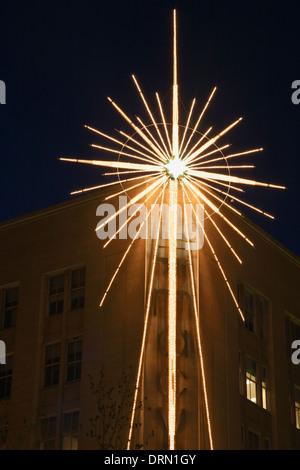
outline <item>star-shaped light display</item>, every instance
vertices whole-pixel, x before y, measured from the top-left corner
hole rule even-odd
[[[230,211],[242,216],[241,212],[227,201],[230,191],[230,200],[248,207],[272,219],[273,216],[237,197],[235,193],[244,193],[245,186],[259,186],[284,189],[284,187],[241,177],[237,172],[254,166],[241,164],[232,165],[231,161],[245,158],[250,154],[258,152],[263,148],[258,148],[224,155],[223,151],[228,148],[229,144],[218,146],[218,141],[240,122],[241,117],[226,127],[220,132],[211,137],[212,126],[203,132],[199,131],[200,123],[216,91],[214,88],[195,123],[191,125],[196,99],[193,100],[185,125],[179,126],[178,88],[177,81],[177,51],[176,12],[174,9],[173,22],[173,81],[172,122],[167,124],[159,95],[155,93],[160,114],[160,125],[155,119],[135,77],[133,79],[150,119],[150,124],[145,124],[138,116],[135,123],[112,99],[108,99],[134,132],[131,136],[123,131],[118,131],[121,137],[117,138],[108,135],[90,126],[85,126],[94,133],[114,143],[118,147],[108,147],[92,143],[93,148],[118,155],[118,159],[114,161],[61,158],[61,160],[107,167],[118,170],[104,175],[118,175],[117,181],[75,191],[70,194],[76,194],[125,182],[135,182],[124,189],[106,197],[108,199],[120,194],[141,188],[127,205],[115,213],[111,218],[118,217],[122,211],[139,202],[145,202],[154,196],[162,208],[166,192],[169,196],[170,217],[169,228],[168,274],[168,421],[169,449],[175,449],[176,436],[176,329],[177,309],[176,305],[177,287],[177,216],[176,209],[180,190],[185,207],[185,201],[192,205],[196,223],[200,225],[204,235],[204,239],[218,267],[239,314],[244,322],[244,315],[212,243],[194,209],[195,204],[203,204],[207,222],[211,223],[239,264],[243,262],[217,223],[221,219],[247,243],[253,247],[253,242],[222,212],[223,205]],[[155,271],[161,222],[160,216],[152,258],[144,317],[144,325],[128,442],[128,450],[131,445],[137,399],[140,388],[151,301],[151,296]],[[210,447],[213,448],[213,433],[211,427],[208,398],[206,390],[205,368],[199,324],[198,306],[190,245],[187,241],[191,287],[202,383]],[[100,302],[101,307],[109,291],[134,242],[138,237],[151,212],[145,218],[133,240],[129,244],[105,290]],[[96,228],[101,229],[110,219],[106,220]],[[123,226],[116,231],[116,236]]]

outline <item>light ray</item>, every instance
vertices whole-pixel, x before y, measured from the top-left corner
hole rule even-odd
[[[128,145],[126,142],[123,142],[102,132],[98,130],[87,125],[83,126],[85,127],[93,132],[98,134],[116,143],[122,147],[122,148],[126,147],[126,148],[138,153],[139,155],[145,157],[142,159],[143,161],[147,160],[155,163],[156,165],[159,162],[150,156],[140,151],[140,150]],[[94,144],[92,144],[91,147],[101,148]],[[124,154],[121,149],[118,153],[117,151],[114,153]],[[135,155],[132,155],[132,158],[139,158]]]
[[[202,135],[201,136],[196,142],[192,148],[191,148],[187,154],[186,155],[183,151],[184,159],[184,160],[188,158],[191,153],[199,146],[203,139],[207,138],[208,140],[207,136],[211,131],[213,128],[214,127],[209,127],[206,132]]]
[[[163,110],[162,105],[160,100],[159,95],[160,94],[156,93],[156,96],[158,103],[161,115],[164,128],[167,139],[168,145],[169,145],[169,149],[170,153],[172,153],[172,149],[170,140],[169,135],[169,133],[167,129],[166,121],[165,119]]]
[[[183,152],[182,150],[182,154],[185,154],[185,152],[192,138],[197,130],[197,129],[204,114],[212,99],[215,92],[217,88],[215,86],[209,97],[198,119],[195,126],[194,127],[192,133],[191,133],[186,145],[185,146]]]
[[[232,198],[232,195],[228,193],[230,192],[228,191],[223,191],[219,188],[214,186],[213,185],[208,183],[207,181],[210,181],[210,180],[205,181],[201,180],[200,181],[193,177],[188,176],[189,180],[194,182],[200,189],[203,189],[203,186],[206,186],[210,188],[214,191],[216,191],[230,198]],[[215,181],[211,181],[212,182],[210,183],[219,184],[226,187],[228,190],[231,189],[239,190],[240,189],[230,185],[219,183],[220,182],[216,183]]]
[[[122,150],[117,149],[113,149],[109,148],[96,144],[91,144],[90,146],[94,148],[95,148],[113,153],[120,155],[129,157],[134,159],[138,159],[144,161],[145,161],[145,157],[143,157],[132,154],[125,152],[121,149]],[[156,162],[153,163],[158,166],[158,163]]]
[[[200,186],[202,190],[206,192],[207,193],[218,201],[222,203],[220,204],[223,205],[223,204],[231,210],[240,216],[242,216],[241,212],[239,211],[235,208],[231,206],[227,203],[226,203],[225,199],[222,199],[220,198],[205,187],[203,185],[202,188],[198,182],[198,186]],[[191,181],[191,178],[187,177],[187,179]]]
[[[136,214],[140,209],[139,205],[135,211],[134,211],[132,215],[127,218],[124,222],[114,234],[114,236],[107,241],[104,245],[103,248],[107,248],[106,247],[110,242],[110,241],[116,237],[116,236],[128,223]],[[145,199],[143,204],[147,202],[153,195],[154,193],[151,192],[146,199]],[[166,182],[165,185],[167,184]],[[156,191],[158,188],[155,190]],[[106,199],[108,199],[107,197]],[[165,187],[164,188],[165,190]]]
[[[137,140],[123,131],[119,130],[116,131],[125,137],[129,140],[133,142],[137,145],[139,146],[150,153],[151,155],[155,157],[156,158],[152,160],[157,164],[162,161],[161,157],[157,155],[157,153],[153,151],[149,146],[149,148],[147,147]]]
[[[73,191],[69,194],[72,195],[79,194],[85,192],[91,191],[97,189],[104,188],[110,186],[116,185],[121,183],[125,183],[130,181],[147,177],[147,175],[140,175],[142,176],[137,176],[129,178],[123,180],[119,180],[112,182],[99,185],[91,187],[85,188],[78,190]]]
[[[176,348],[177,300],[177,284],[176,280],[177,258],[177,202],[178,180],[170,180],[169,187],[169,244],[168,267],[168,421],[169,443],[170,450],[175,450],[176,417]]]
[[[120,269],[135,241],[138,237],[144,225],[151,213],[157,201],[161,195],[163,191],[164,190],[162,190],[152,206],[150,210],[147,214],[144,220],[141,224],[139,228],[124,254],[120,262],[111,279],[101,300],[99,305],[101,308],[107,295],[118,273]],[[163,182],[159,183],[163,185]]]
[[[274,216],[262,210],[257,207],[250,204],[236,197],[221,190],[210,185],[206,182],[201,181],[201,186],[199,183],[195,178],[191,178],[194,182],[204,189],[202,185],[204,185],[210,187],[214,190],[217,191],[242,204],[249,208],[250,208],[259,213],[265,216],[274,220],[275,218]]]
[[[205,150],[215,143],[218,140],[224,135],[228,132],[242,120],[242,118],[239,118],[218,134],[200,147],[201,148],[197,150],[188,157],[186,159],[186,163],[188,163],[192,161]]]
[[[192,180],[196,182],[201,188],[201,185],[206,185],[217,191],[220,191],[220,189],[216,188],[217,187],[210,185],[212,184],[217,185],[219,185],[225,187],[229,190],[230,189],[243,193],[246,191],[241,188],[234,186],[230,183],[226,183],[214,180],[207,179],[205,180],[196,178],[189,175],[189,172],[187,172],[186,176],[190,178]],[[209,184],[207,182],[208,180],[211,184]],[[228,191],[225,193],[228,194]]]
[[[224,216],[217,206],[216,206],[200,191],[189,181],[186,179],[182,181],[184,182],[184,184],[188,185],[189,188],[195,193],[205,202],[209,205],[209,207],[213,209],[213,211],[226,221],[228,225],[242,237],[246,242],[252,246],[254,246],[253,242],[247,238],[245,234],[238,229],[226,216]]]
[[[126,171],[122,169],[115,172],[110,172],[102,173],[103,176],[112,175],[122,175],[126,174],[143,173],[162,173],[162,170],[152,170],[152,171],[144,169],[145,170],[139,169],[141,170],[130,170]],[[148,176],[150,175],[145,175]]]
[[[161,202],[159,219],[155,241],[155,245],[153,253],[152,262],[152,267],[150,277],[146,306],[146,310],[144,320],[144,324],[142,340],[140,355],[139,359],[137,375],[134,395],[133,406],[131,416],[129,435],[127,445],[127,450],[130,450],[130,446],[132,437],[133,427],[138,393],[140,386],[140,382],[145,349],[146,340],[149,320],[149,316],[151,303],[153,282],[157,258],[160,228],[161,224],[162,214],[162,209],[164,198],[164,194],[165,188],[164,186],[162,197],[162,202]]]
[[[232,169],[252,169],[256,167],[253,165],[221,165],[203,166],[192,165],[188,167],[194,170],[196,170],[219,169],[231,170]],[[205,164],[205,163],[206,162],[202,163]]]
[[[158,147],[155,146],[152,142],[142,130],[140,130],[138,126],[136,126],[133,122],[122,110],[112,99],[108,97],[108,99],[112,104],[115,108],[122,116],[140,136],[150,147],[157,155],[163,162],[165,158],[165,155],[160,151]]]
[[[201,342],[201,338],[199,324],[199,312],[197,302],[195,287],[195,282],[192,262],[189,235],[187,236],[188,250],[189,259],[189,263],[191,283],[193,303],[194,309],[195,322],[199,356],[200,360],[200,365],[202,380],[204,396],[205,405],[207,421],[209,438],[210,444],[210,449],[213,450],[213,443],[211,425],[209,408],[208,403],[207,391],[204,365],[202,347]],[[186,231],[187,234],[189,233],[188,231],[186,210],[185,195],[185,190],[183,194],[184,204],[184,208]]]
[[[144,197],[145,195],[155,189],[161,182],[166,180],[168,178],[164,177],[163,176],[160,180],[156,181],[151,185],[143,191],[138,194],[126,205],[125,205],[101,224],[97,226],[96,231],[99,230],[120,214],[131,205],[134,204]]]
[[[61,161],[66,161],[78,163],[88,164],[100,166],[105,166],[115,168],[120,168],[137,170],[154,171],[159,171],[159,168],[163,169],[162,165],[161,167],[157,165],[140,164],[128,162],[118,161],[114,161],[92,160],[77,159],[65,158],[60,158]]]
[[[222,160],[228,160],[228,159],[246,155],[253,153],[259,152],[263,150],[263,148],[258,148],[252,150],[241,152],[234,154],[223,156],[213,159],[200,163],[198,164],[200,165],[214,162]],[[208,155],[207,153],[206,155]]]
[[[131,186],[118,192],[108,196],[103,200],[108,200],[114,197],[118,196],[123,193],[131,190],[139,186],[146,184],[150,181],[152,181],[155,179],[159,178],[161,176],[152,176],[146,180]]]
[[[168,157],[168,153],[165,153],[165,151],[160,145],[155,138],[149,129],[149,125],[146,125],[139,116],[136,116],[137,121],[139,122],[142,127],[143,130],[146,131],[149,136],[158,148],[163,156],[163,161],[165,161]]]
[[[208,153],[205,154],[200,156],[200,157],[195,159],[193,164],[189,166],[192,168],[195,166],[195,162],[196,162],[200,160],[204,159],[209,156],[215,153],[220,152],[225,149],[229,147],[230,145],[231,144],[227,144],[221,147],[215,147],[217,148],[213,150]],[[200,163],[196,163],[200,165],[202,164]],[[206,161],[202,163],[207,163]],[[188,155],[185,157],[188,158]]]
[[[204,212],[207,217],[214,226],[217,231],[224,241],[235,257],[240,264],[242,264],[242,260],[241,259],[236,252],[232,246],[227,238],[221,230],[217,224],[205,208],[204,206]],[[200,204],[200,202],[196,195],[194,193],[194,196],[197,202]],[[190,190],[192,193],[191,187]]]
[[[192,205],[193,211],[197,220],[200,225],[204,235],[205,239],[208,244],[211,251],[222,275],[229,291],[231,295],[237,309],[243,322],[245,321],[245,318],[236,298],[229,282],[223,269],[221,264],[207,235],[202,224],[199,219]],[[187,194],[185,190],[184,188],[185,194]]]
[[[192,102],[192,103],[188,117],[187,122],[185,127],[184,132],[179,149],[179,154],[181,154],[182,147],[184,142],[185,138],[189,125],[193,110],[194,107],[196,102],[196,101],[195,97]]]
[[[202,171],[190,170],[189,169],[189,173],[200,178],[215,180],[218,180],[230,182],[242,184],[256,186],[260,186],[272,188],[277,189],[287,189],[283,186],[281,186],[257,181],[243,178],[235,176],[215,173]]]
[[[177,268],[177,213],[178,191],[178,181],[170,178],[169,187],[169,242],[168,265],[168,423],[169,449],[174,451],[175,447],[176,421],[176,375],[177,371],[176,362],[176,339],[177,317],[177,283],[176,274]],[[178,158],[179,142],[179,120],[178,97],[177,70],[177,35],[176,10],[173,10],[173,78],[172,123],[172,149],[173,157]]]
[[[166,154],[167,156],[168,154],[168,150],[160,132],[157,124],[153,116],[145,98],[143,94],[135,76],[133,74],[132,77],[140,95],[148,113],[154,126],[161,141],[165,150]]]

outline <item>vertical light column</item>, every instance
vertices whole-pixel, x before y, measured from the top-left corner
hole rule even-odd
[[[169,247],[168,270],[168,348],[168,419],[169,441],[169,449],[174,451],[175,447],[176,415],[176,312],[177,308],[176,295],[177,286],[176,277],[177,253],[177,207],[178,185],[177,180],[170,180],[169,187]]]
[[[178,181],[171,179],[169,185],[169,243],[168,266],[168,421],[169,443],[169,449],[174,451],[175,447],[176,417],[176,322],[177,298],[176,294],[177,288],[176,276],[177,254],[177,212],[178,190]],[[173,111],[172,134],[172,148],[173,158],[178,157],[179,142],[178,129],[178,97],[177,74],[177,56],[176,33],[176,12],[174,9],[173,20]]]

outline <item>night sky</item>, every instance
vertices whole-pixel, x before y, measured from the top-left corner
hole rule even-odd
[[[244,211],[246,215],[299,256],[300,220],[300,192],[298,187],[300,164],[300,106],[292,103],[292,82],[300,80],[299,57],[299,30],[300,2],[252,2],[170,1],[102,1],[90,0],[28,1],[1,2],[0,27],[0,79],[6,83],[6,105],[0,105],[0,221],[5,220],[70,199],[69,192],[104,182],[100,168],[58,161],[59,156],[86,158],[114,158],[89,147],[91,143],[106,143],[82,126],[88,124],[110,134],[117,128],[129,132],[130,128],[107,100],[108,95],[132,117],[139,115],[148,123],[147,115],[131,77],[135,74],[152,109],[156,110],[155,91],[159,92],[166,114],[171,105],[172,65],[172,10],[176,5],[178,17],[180,114],[184,123],[193,98],[197,98],[197,116],[214,86],[218,87],[213,102],[205,116],[202,131],[213,125],[216,132],[243,115],[243,121],[223,139],[221,143],[232,143],[230,153],[263,146],[264,152],[252,155],[241,163],[255,163],[255,170],[245,170],[243,176],[288,187],[286,191],[258,188],[246,192],[245,199],[274,215],[277,220],[271,221],[250,211]]]

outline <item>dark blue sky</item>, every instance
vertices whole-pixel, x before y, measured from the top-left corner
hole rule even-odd
[[[299,60],[299,2],[212,2],[186,0],[182,1],[123,1],[107,2],[91,0],[31,1],[1,2],[0,29],[0,80],[5,80],[7,91],[7,105],[0,105],[0,220],[4,220],[69,199],[72,190],[98,184],[103,180],[100,169],[59,162],[60,156],[97,158],[101,156],[88,145],[98,139],[82,126],[88,124],[111,134],[114,128],[130,130],[106,99],[109,95],[134,118],[136,114],[147,118],[131,78],[132,72],[136,75],[149,102],[155,108],[154,92],[158,91],[167,110],[171,100],[172,64],[172,9],[176,6],[178,13],[180,111],[183,118],[195,96],[198,101],[198,111],[215,85],[219,88],[203,124],[205,131],[211,124],[218,131],[242,115],[245,119],[227,137],[235,151],[264,146],[264,152],[251,157],[257,168],[246,175],[264,181],[288,186],[285,192],[266,189],[254,189],[246,193],[246,201],[258,205],[277,217],[273,223],[249,211],[245,214],[299,255],[300,222],[299,209],[300,106],[291,103],[292,81],[300,79]]]

